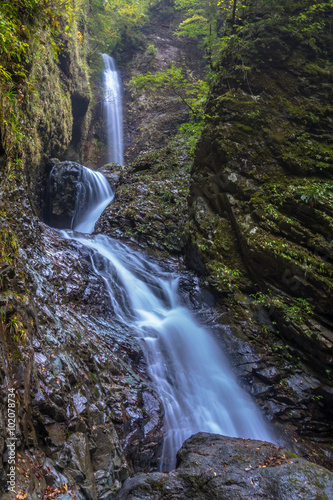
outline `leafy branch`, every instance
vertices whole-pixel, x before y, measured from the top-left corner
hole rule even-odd
[[[208,91],[208,84],[204,81],[193,77],[191,73],[185,73],[184,68],[176,68],[174,64],[168,70],[153,73],[149,72],[144,75],[138,75],[132,78],[128,84],[130,87],[148,92],[151,97],[157,94],[159,90],[171,92],[176,95],[189,109],[194,120],[202,119],[204,112],[204,105]]]

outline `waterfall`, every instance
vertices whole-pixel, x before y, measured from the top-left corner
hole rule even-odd
[[[113,199],[114,193],[104,175],[96,171],[83,167],[82,174],[80,181],[77,185],[77,193],[75,207],[75,213],[72,222],[72,227],[77,231],[90,234],[93,230],[97,220],[107,205],[109,205]]]
[[[103,75],[104,89],[104,105],[106,113],[108,156],[108,161],[117,163],[123,166],[123,134],[122,111],[121,87],[114,59],[106,54],[102,54],[105,67]]]
[[[160,466],[161,470],[169,470],[175,466],[175,458],[176,452],[187,438],[199,431],[204,431],[232,436],[273,441],[259,411],[251,399],[238,385],[225,358],[211,332],[199,325],[190,311],[183,306],[178,294],[178,276],[164,271],[157,265],[149,261],[144,254],[136,251],[116,240],[104,235],[91,236],[81,233],[91,231],[94,207],[91,212],[72,230],[61,231],[64,236],[79,242],[91,249],[91,259],[94,271],[104,279],[110,298],[112,309],[120,321],[129,326],[137,337],[146,357],[149,375],[162,401],[165,412],[165,437]],[[107,200],[99,189],[99,199],[95,198],[96,206],[101,206]]]

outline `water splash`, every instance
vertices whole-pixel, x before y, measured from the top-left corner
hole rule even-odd
[[[77,193],[75,209],[75,213],[72,222],[72,228],[77,231],[89,234],[93,232],[96,221],[102,213],[105,208],[110,204],[114,197],[114,191],[113,191],[104,175],[96,171],[82,167],[82,173],[80,181],[77,185]]]
[[[105,235],[87,236],[70,231],[64,231],[65,236],[80,242],[92,250],[91,259],[95,272],[103,278],[107,287],[114,312],[120,321],[129,326],[138,338],[146,357],[149,374],[161,398],[165,411],[165,437],[160,466],[161,470],[171,470],[175,465],[176,452],[187,438],[199,431],[204,431],[232,436],[265,440],[273,440],[256,406],[249,396],[239,387],[225,358],[211,332],[199,325],[189,310],[183,307],[177,292],[178,284],[178,276],[164,272],[157,264],[148,261],[145,255],[132,249],[124,244]],[[92,225],[91,215],[86,227],[84,221],[74,229],[85,230]],[[103,200],[99,199],[95,204],[100,205]]]
[[[108,161],[117,163],[123,166],[123,125],[122,110],[121,87],[118,73],[116,69],[115,62],[113,58],[106,54],[100,54],[102,55],[105,67],[103,75],[104,89],[104,106],[106,111],[106,115],[108,154]]]

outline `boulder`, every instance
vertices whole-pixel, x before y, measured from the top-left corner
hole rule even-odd
[[[271,443],[247,439],[233,438],[205,433],[198,433],[187,440],[177,454],[177,469],[168,473],[141,474],[126,481],[116,500],[162,499],[167,500],[171,499],[214,500],[253,500],[257,499],[280,500],[328,499],[333,497],[333,473]]]
[[[46,201],[46,205],[47,205],[45,221],[50,225],[57,228],[71,228],[76,209],[77,192],[78,192],[77,186],[82,177],[83,166],[77,163],[69,161],[55,163],[51,171],[49,179],[49,197]]]

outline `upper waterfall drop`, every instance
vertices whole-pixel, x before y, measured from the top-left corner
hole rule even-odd
[[[124,160],[123,155],[123,127],[122,106],[121,87],[118,72],[116,69],[115,62],[113,58],[106,54],[100,54],[102,55],[105,67],[103,75],[104,93],[104,106],[106,111],[106,115],[108,155],[108,161],[117,163],[123,165]]]

